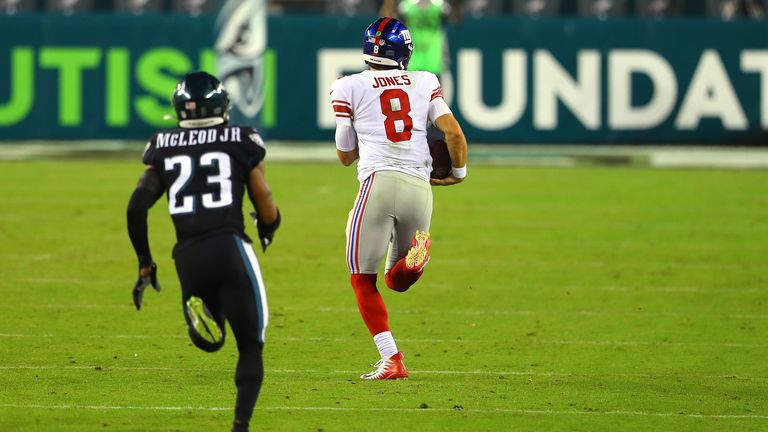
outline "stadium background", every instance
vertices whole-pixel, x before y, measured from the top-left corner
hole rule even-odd
[[[458,18],[446,23],[449,50],[446,73],[442,74],[446,97],[474,143],[681,144],[762,145],[768,125],[768,52],[766,48],[767,23],[760,14],[760,1],[712,1],[504,2],[489,1],[479,10],[473,1],[456,6]],[[168,114],[167,94],[179,75],[190,69],[216,70],[217,6],[214,1],[134,2],[147,9],[141,13],[126,10],[133,2],[73,2],[72,11],[51,12],[57,2],[4,2],[6,14],[0,16],[0,55],[6,67],[0,68],[0,119],[4,139],[144,139],[156,128],[174,124],[162,116]],[[372,5],[351,1],[346,9],[330,0],[323,2],[269,2],[267,43],[259,66],[263,72],[263,105],[259,126],[269,140],[331,140],[334,124],[326,93],[335,77],[360,70],[359,30],[372,20]],[[538,4],[536,16],[523,15],[528,4]],[[731,19],[721,19],[730,3],[737,7]],[[40,12],[29,12],[21,7],[39,4]],[[183,10],[198,5],[196,14]],[[16,4],[18,11],[12,14],[9,4]]]
[[[450,50],[449,98],[470,140],[470,178],[459,187],[435,188],[434,244],[430,272],[406,297],[383,293],[412,375],[409,381],[366,387],[355,379],[366,368],[372,349],[349,291],[343,260],[343,225],[357,186],[353,172],[336,164],[325,92],[336,75],[358,71],[360,31],[374,18],[378,4],[364,1],[280,1],[267,3],[268,36],[263,58],[263,108],[256,122],[268,139],[268,176],[285,221],[267,255],[259,254],[269,291],[271,315],[266,356],[266,379],[253,430],[380,430],[383,426],[407,430],[764,431],[768,420],[768,380],[765,367],[768,332],[767,218],[768,32],[764,1],[470,0],[457,4],[446,26]],[[140,173],[144,140],[156,128],[168,125],[168,97],[177,78],[190,69],[216,70],[217,3],[192,1],[3,1],[0,17],[0,219],[0,431],[222,431],[231,418],[233,343],[214,356],[198,352],[187,344],[170,251],[175,240],[165,207],[157,204],[150,214],[150,232],[164,290],[147,294],[141,313],[132,309],[129,291],[135,277],[135,262],[125,230],[124,207]],[[151,10],[137,15],[124,8],[140,3]]]

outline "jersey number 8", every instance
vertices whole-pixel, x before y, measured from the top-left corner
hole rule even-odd
[[[411,110],[410,101],[407,93],[401,89],[388,89],[383,92],[380,97],[380,104],[383,114],[386,118],[384,122],[386,134],[387,138],[392,142],[398,142],[409,141],[412,135],[413,121],[409,114]],[[399,133],[396,128],[396,121],[400,120],[403,124],[403,130]]]

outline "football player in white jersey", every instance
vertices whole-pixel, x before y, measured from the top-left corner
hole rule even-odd
[[[459,183],[466,177],[467,143],[461,128],[443,99],[437,77],[430,72],[406,70],[413,48],[408,29],[396,19],[385,17],[377,20],[366,29],[363,42],[363,58],[370,69],[338,79],[331,88],[331,102],[337,121],[335,140],[339,159],[347,167],[358,159],[357,170],[361,186],[348,220],[346,231],[347,240],[346,257],[359,310],[377,346],[381,359],[374,365],[376,369],[360,377],[369,380],[408,378],[408,373],[389,327],[386,307],[376,286],[377,272],[386,253],[385,276],[386,285],[394,291],[405,292],[420,278],[429,259],[430,239],[429,228],[432,210],[432,185],[451,185]],[[451,175],[444,179],[431,179],[431,158],[427,141],[427,127],[431,123],[444,133],[452,164]]]

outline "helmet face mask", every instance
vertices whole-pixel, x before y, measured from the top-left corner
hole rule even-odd
[[[363,43],[363,59],[367,64],[399,69],[406,70],[413,51],[413,45],[409,31],[405,25],[396,19],[388,17],[384,17],[377,20],[368,26],[364,34]]]
[[[230,101],[229,95],[219,80],[206,72],[193,72],[184,76],[182,80],[178,82],[172,97],[172,102],[180,126],[187,127],[210,126],[227,122],[229,117]]]

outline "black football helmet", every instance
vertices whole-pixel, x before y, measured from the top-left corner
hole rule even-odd
[[[225,123],[229,117],[230,101],[229,94],[217,78],[205,72],[199,71],[186,74],[177,84],[172,97],[172,102],[180,124],[192,120],[221,118]]]

